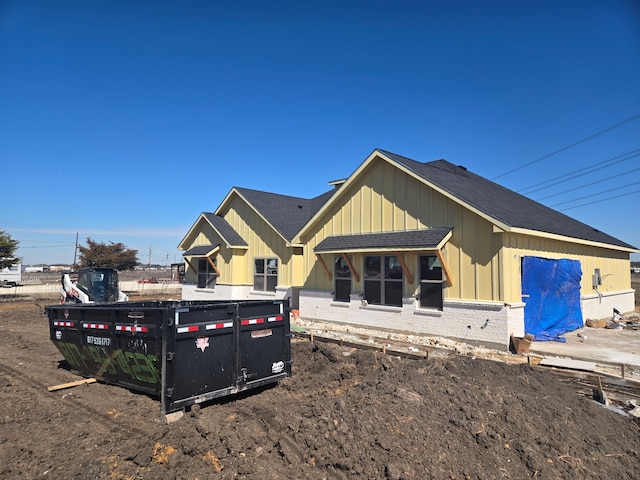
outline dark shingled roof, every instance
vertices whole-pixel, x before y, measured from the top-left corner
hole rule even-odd
[[[254,190],[245,188],[234,187],[236,191],[246,199],[286,240],[291,241],[300,230],[329,199],[335,193],[336,189],[333,189],[317,197],[310,199],[306,199]]]
[[[419,248],[423,249],[436,248],[452,229],[449,227],[442,227],[422,230],[363,234],[330,236],[326,238],[322,241],[314,248],[314,252],[333,251],[346,251],[353,250],[386,248],[401,249],[406,249]]]
[[[248,246],[247,242],[239,235],[223,217],[207,212],[203,212],[203,215],[230,246]]]
[[[212,252],[210,251],[220,246],[218,244],[215,245],[211,244],[207,245],[196,246],[184,252],[182,256],[205,256]]]
[[[376,149],[392,160],[412,171],[417,175],[446,191],[457,198],[487,215],[509,226],[564,236],[627,248],[636,249],[631,245],[513,191],[508,189],[445,160],[422,163],[384,150]]]

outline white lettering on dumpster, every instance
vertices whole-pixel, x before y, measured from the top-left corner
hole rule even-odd
[[[86,339],[86,343],[101,346],[107,346],[107,347],[111,345],[111,340],[109,337],[105,337],[87,336]]]
[[[284,371],[285,365],[284,361],[280,361],[278,362],[274,362],[272,365],[272,373],[275,374],[282,373],[280,372]]]

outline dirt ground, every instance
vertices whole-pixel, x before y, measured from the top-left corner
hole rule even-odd
[[[0,478],[199,479],[496,479],[500,478],[581,479],[640,479],[640,427],[633,420],[593,402],[550,373],[524,364],[510,365],[465,356],[413,360],[301,339],[293,339],[293,376],[275,386],[195,407],[177,422],[165,426],[159,420],[160,405],[157,399],[115,386],[96,383],[50,393],[46,387],[79,379],[61,366],[62,356],[50,341],[46,317],[39,312],[49,300],[0,302]]]

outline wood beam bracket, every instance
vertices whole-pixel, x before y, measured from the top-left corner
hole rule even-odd
[[[211,266],[215,272],[219,279],[220,275],[220,272],[211,257],[207,257],[208,262]]]
[[[445,261],[443,254],[441,250],[436,250],[436,254],[441,265],[445,278],[449,285],[450,286],[454,285],[453,284],[453,278],[446,262]]]
[[[360,278],[359,275],[355,269],[348,255],[346,254],[342,254],[342,256],[346,262],[350,271],[352,275],[358,284],[360,282]]]
[[[398,259],[400,263],[401,268],[405,276],[410,284],[413,284],[414,282],[413,276],[409,270],[404,260],[404,255],[400,252],[395,252]]]
[[[330,270],[328,268],[322,257],[319,253],[316,253],[316,257],[324,272],[328,280],[332,281],[332,274]]]
[[[185,261],[189,268],[189,269],[193,270],[197,275],[197,270],[189,260],[187,257],[183,257]]]

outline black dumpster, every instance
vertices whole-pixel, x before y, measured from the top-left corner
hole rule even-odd
[[[46,307],[50,329],[50,337],[72,369],[81,375],[160,397],[163,420],[168,413],[179,411],[191,405],[275,382],[291,375],[290,316],[289,303],[287,299],[280,301],[255,300],[230,302],[220,301],[171,301],[129,302],[105,304],[65,304]]]

